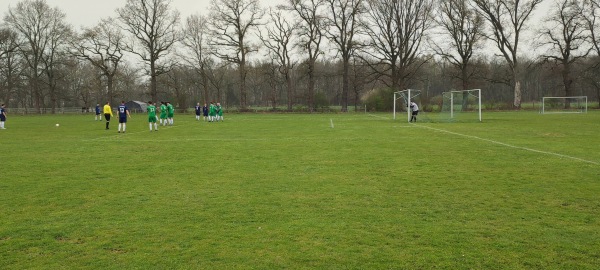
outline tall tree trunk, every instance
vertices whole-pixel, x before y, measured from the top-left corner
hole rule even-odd
[[[158,102],[157,93],[157,79],[155,61],[154,59],[151,59],[150,64],[151,87],[150,92],[151,100],[155,102]],[[111,97],[110,95],[109,100],[112,100],[112,96]]]
[[[113,90],[114,76],[113,74],[109,74],[108,76],[107,74],[107,89],[108,99],[111,105],[114,104],[113,101]],[[155,100],[154,98],[153,100]]]
[[[208,103],[209,99],[208,81],[208,77],[204,71],[202,71],[202,78],[201,78],[203,82],[203,95],[204,103]]]
[[[292,111],[293,101],[292,97],[293,99],[292,82],[291,77],[289,74],[289,70],[290,69],[286,68],[286,72],[285,79],[286,77],[287,96],[287,109],[288,111]]]
[[[349,56],[345,56],[343,60],[343,69],[342,96],[342,107],[341,111],[343,112],[347,112],[348,110],[348,102],[349,82]]]
[[[245,79],[245,72],[246,74],[245,67],[245,61],[241,61],[239,65],[239,70],[240,90],[240,108],[243,110],[247,109],[247,97]]]
[[[314,72],[315,66],[315,61],[312,59],[309,60],[308,75],[308,89],[307,98],[308,108],[311,113],[314,111],[314,98],[315,80],[314,76],[315,70]]]
[[[463,65],[461,68],[461,73],[462,87],[463,89],[461,90],[469,90],[468,79],[468,75],[466,67],[466,65]],[[461,108],[464,112],[464,110],[468,110],[468,101],[469,93],[467,92],[463,92],[462,108]]]
[[[521,106],[521,99],[522,95],[521,90],[521,82],[515,78],[514,95],[514,103],[515,109],[520,110]]]
[[[563,67],[562,76],[565,94],[566,97],[574,96],[572,92],[573,92],[572,85],[573,81],[570,75],[570,67],[568,63],[564,63],[565,61],[563,63]],[[570,107],[570,100],[566,98],[565,103],[565,109],[569,109]]]

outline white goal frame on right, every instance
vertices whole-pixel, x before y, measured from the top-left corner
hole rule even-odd
[[[453,119],[454,117],[454,95],[457,94],[461,94],[465,92],[475,92],[476,94],[477,95],[470,94],[477,98],[478,106],[478,118],[480,123],[482,120],[482,112],[481,93],[481,89],[471,89],[469,90],[456,90],[444,92],[443,95],[445,94],[449,95],[450,103],[450,118]]]
[[[551,114],[570,113],[587,113],[588,109],[588,100],[587,96],[572,96],[570,97],[543,97],[542,99],[542,103],[541,114]],[[572,99],[576,100],[580,99],[584,101],[584,106],[583,108],[579,110],[563,111],[547,111],[546,108],[546,101],[548,100],[552,100],[554,99]]]

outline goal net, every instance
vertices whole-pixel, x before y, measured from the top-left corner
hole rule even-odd
[[[543,97],[542,103],[541,114],[566,113],[587,113],[587,96],[574,96],[572,97]]]
[[[441,110],[443,117],[449,121],[456,122],[482,121],[481,102],[481,89],[472,89],[470,90],[457,90],[445,92],[442,94],[443,100],[443,104]]]
[[[420,122],[428,122],[428,118],[423,113],[421,99],[421,90],[412,89],[405,90],[394,92],[394,96],[393,117],[394,121],[397,117],[402,117],[401,115],[404,113],[408,122],[410,122],[411,116],[410,103],[415,102],[420,109],[418,117]]]

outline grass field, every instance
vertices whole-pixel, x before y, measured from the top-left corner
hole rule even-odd
[[[9,116],[6,130],[0,130],[0,269],[445,269],[597,269],[600,262],[600,111],[586,114],[542,115],[531,112],[484,113],[484,123],[409,123],[391,120],[391,114],[228,114],[223,123],[197,123],[192,115],[176,115],[175,126],[149,133],[145,115],[134,115],[125,134],[117,134],[114,120],[109,131],[91,115],[31,116]]]

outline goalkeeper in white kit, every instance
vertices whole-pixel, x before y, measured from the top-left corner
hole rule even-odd
[[[410,109],[412,112],[411,118],[409,122],[415,122],[417,121],[417,117],[419,110],[419,109],[418,105],[414,102],[411,101],[410,104]]]

